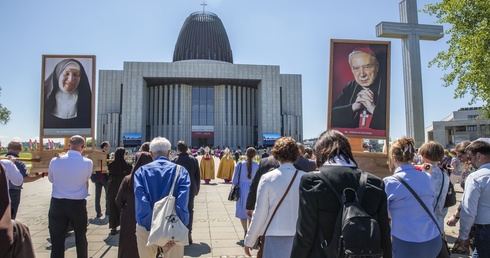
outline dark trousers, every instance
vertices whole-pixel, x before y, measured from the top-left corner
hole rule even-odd
[[[478,228],[478,226],[475,230],[475,234],[474,243],[476,250],[472,257],[486,258],[490,258],[490,226],[486,226],[485,228]],[[476,251],[477,253],[475,257],[475,255]]]
[[[103,173],[100,176],[101,172],[99,171],[98,171],[94,174],[93,174],[91,178],[92,182],[94,182],[95,186],[95,210],[97,215],[102,214],[100,202],[101,198],[102,188],[104,188],[105,196],[107,197],[108,178],[107,174]],[[106,209],[105,214],[108,215],[109,209],[108,211],[107,204],[107,199],[106,200]]]
[[[192,192],[189,197],[188,205],[189,217],[189,222],[187,226],[187,227],[189,231],[189,235],[191,235],[192,231],[193,222],[194,206],[194,200],[195,196]]]
[[[9,193],[11,202],[11,219],[15,220],[18,209],[20,203],[21,195],[21,189],[9,189]]]
[[[52,198],[51,200],[49,212],[49,231],[52,245],[51,252],[51,258],[63,258],[65,249],[65,237],[67,230],[68,224],[72,225],[75,235],[76,249],[78,258],[88,258],[88,244],[86,236],[88,215],[87,215],[86,200],[73,200]]]

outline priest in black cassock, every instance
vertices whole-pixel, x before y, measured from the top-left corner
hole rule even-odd
[[[335,128],[356,128],[365,129],[386,130],[386,83],[378,77],[379,63],[373,50],[367,47],[357,48],[349,54],[349,63],[355,80],[347,83],[342,92],[332,105],[331,126]]]

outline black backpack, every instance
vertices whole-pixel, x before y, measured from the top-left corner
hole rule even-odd
[[[449,179],[449,184],[448,189],[445,200],[444,207],[443,205],[444,208],[449,207],[451,207],[455,205],[457,201],[456,198],[456,193],[454,187],[454,186],[450,180]],[[441,170],[442,176],[442,182],[440,191],[437,198],[436,204],[434,208],[437,207],[438,202],[441,195],[445,180],[444,177],[444,171]]]
[[[321,242],[321,247],[324,251],[327,257],[353,257],[351,258],[360,257],[383,257],[383,252],[381,245],[381,236],[378,223],[373,217],[366,213],[360,204],[367,182],[367,173],[361,170],[361,174],[357,191],[351,188],[345,188],[340,196],[327,179],[322,179],[330,189],[332,189],[337,196],[341,205],[333,234],[332,239],[329,243],[325,240],[321,231],[320,227],[318,228],[319,238]]]

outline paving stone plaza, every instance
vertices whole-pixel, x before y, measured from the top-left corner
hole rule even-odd
[[[224,184],[222,179],[215,179],[208,185],[202,184],[199,194],[195,199],[195,207],[193,231],[193,244],[185,248],[184,257],[246,257],[240,242],[243,238],[243,230],[239,220],[235,216],[235,203],[227,200],[230,184]],[[45,258],[50,257],[50,248],[48,224],[48,213],[51,195],[51,184],[46,176],[34,182],[24,184],[17,220],[26,224],[30,230],[37,258]],[[87,199],[87,205],[89,221],[87,233],[89,257],[105,257],[110,258],[117,257],[119,234],[113,236],[109,234],[108,217],[96,218],[94,204],[95,188],[94,184],[90,183],[89,190],[90,195]],[[73,234],[67,238],[65,244],[67,258],[76,257],[75,238]],[[101,206],[105,207],[104,193],[101,199]],[[216,169],[220,161],[216,158]]]
[[[235,218],[235,203],[227,200],[230,184],[224,184],[222,179],[215,179],[208,185],[202,184],[199,194],[195,199],[195,207],[193,231],[193,244],[185,248],[184,257],[207,257],[233,258],[246,257],[241,244],[243,237],[243,231],[239,219]],[[33,182],[24,184],[17,220],[26,224],[30,229],[37,258],[45,258],[50,257],[50,248],[48,224],[48,213],[51,194],[51,183],[45,177]],[[95,186],[91,183],[89,189],[90,195],[87,199],[87,205],[89,221],[87,233],[89,257],[104,257],[110,258],[117,257],[119,234],[113,236],[109,234],[108,217],[96,218],[94,206]],[[76,257],[75,239],[73,234],[67,238],[65,244],[67,258]],[[445,231],[448,236],[448,241],[451,246],[458,234],[459,224],[454,227],[446,226]],[[447,219],[454,213],[457,205],[451,207],[446,218]],[[456,183],[455,187],[458,193],[458,202],[461,198],[461,188]],[[102,207],[106,207],[103,194],[102,199]],[[215,159],[217,169],[220,160]],[[454,255],[451,257],[467,257]],[[257,254],[255,249],[252,254]]]

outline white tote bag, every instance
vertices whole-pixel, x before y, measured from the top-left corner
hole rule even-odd
[[[164,246],[170,241],[174,241],[178,246],[185,246],[189,244],[188,237],[188,230],[176,214],[175,205],[176,198],[173,195],[174,186],[180,170],[180,165],[178,165],[176,169],[176,173],[168,196],[167,196],[155,203],[153,208],[151,228],[147,244],[147,246],[153,245]]]

